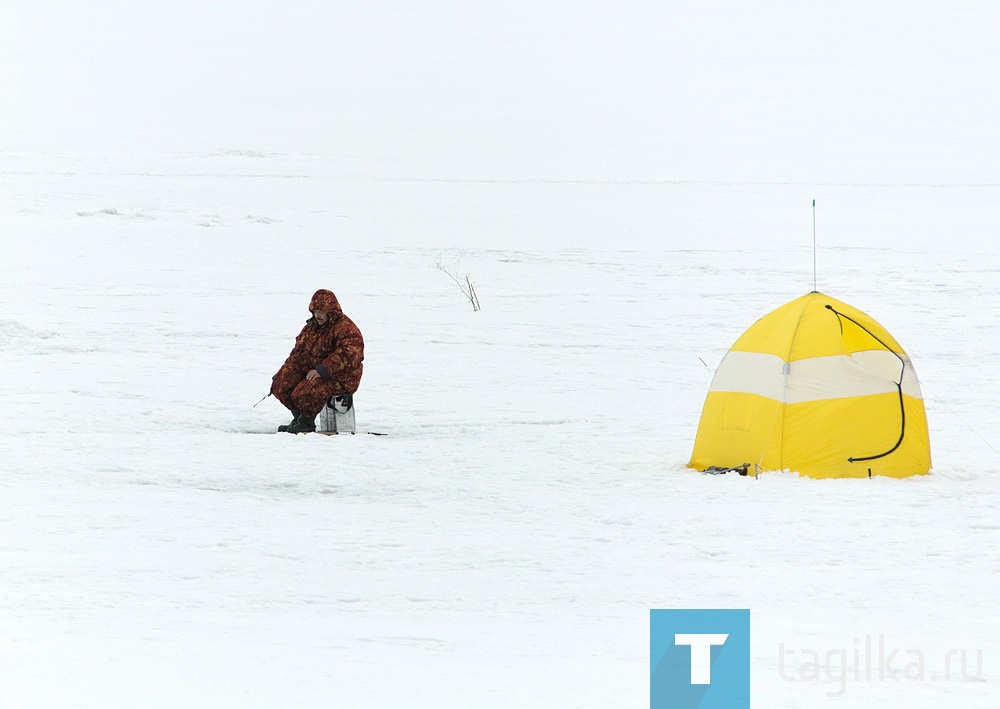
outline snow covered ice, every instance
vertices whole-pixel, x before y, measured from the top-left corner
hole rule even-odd
[[[326,3],[217,2],[150,8],[109,0],[76,9],[54,2],[13,2],[0,31],[0,372],[0,707],[633,707],[648,704],[650,608],[751,608],[753,704],[774,709],[824,706],[988,709],[999,704],[996,593],[1000,572],[1000,436],[996,283],[1000,229],[995,42],[1000,12],[987,3],[874,8],[863,2],[705,6],[692,3]],[[894,334],[912,358],[927,402],[934,470],[926,478],[810,481],[785,472],[753,478],[701,476],[685,467],[713,369],[738,335],[763,314],[813,288],[812,199],[817,199],[818,288],[869,313]],[[389,436],[264,436],[289,417],[272,397],[257,407],[320,287],[332,289],[367,338],[365,373],[356,401],[359,428]],[[484,309],[476,313],[437,264],[471,276]],[[866,679],[867,640],[898,653]]]

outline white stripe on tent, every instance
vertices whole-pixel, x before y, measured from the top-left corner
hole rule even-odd
[[[755,394],[789,404],[837,398],[892,393],[897,391],[895,383],[900,374],[901,362],[895,355],[885,350],[873,350],[844,355],[811,358],[788,363],[772,354],[732,351],[727,353],[715,374],[709,391],[724,392],[737,392]],[[905,365],[903,373],[903,393],[914,398],[923,398],[912,365],[906,355],[902,355]]]

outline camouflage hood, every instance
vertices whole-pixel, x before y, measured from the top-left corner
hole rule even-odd
[[[310,302],[309,308],[310,312],[324,312],[332,315],[342,313],[341,307],[334,293],[325,289],[320,289],[315,292]]]

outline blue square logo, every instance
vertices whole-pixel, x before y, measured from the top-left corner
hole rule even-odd
[[[650,709],[750,709],[750,610],[674,610],[652,609],[650,613]]]

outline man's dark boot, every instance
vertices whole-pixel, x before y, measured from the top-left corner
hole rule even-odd
[[[314,416],[301,415],[286,427],[286,432],[296,434],[301,433],[314,432],[316,429]]]
[[[292,421],[288,424],[279,426],[277,430],[279,432],[284,432],[288,431],[289,427],[295,423],[298,419],[300,415],[300,411],[294,408],[290,410],[292,415]]]

